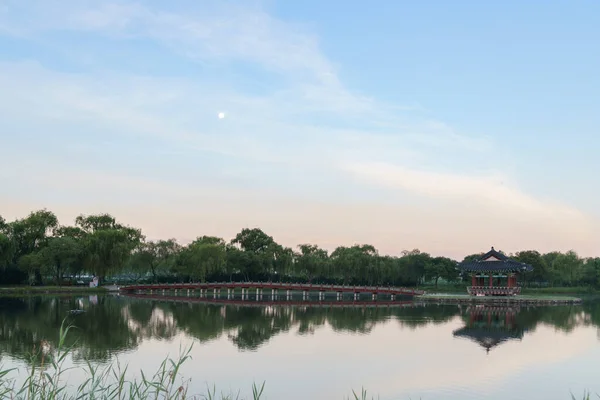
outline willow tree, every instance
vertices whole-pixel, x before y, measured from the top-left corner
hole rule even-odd
[[[85,257],[85,261],[86,269],[93,273],[102,280],[106,275],[122,271],[133,250],[141,244],[143,237],[140,230],[117,223],[114,217],[108,214],[98,214],[100,215],[80,216],[76,218],[76,224],[83,232],[82,244]]]
[[[42,264],[39,259],[39,251],[47,246],[49,238],[53,235],[54,231],[58,226],[58,220],[55,214],[47,210],[43,209],[30,213],[27,217],[11,222],[8,227],[14,248],[12,264],[19,265],[21,269],[29,274],[31,279],[38,284],[42,282],[41,268]],[[19,260],[23,257],[29,257],[25,260]]]
[[[163,275],[172,270],[175,265],[178,254],[181,250],[181,246],[174,239],[153,241],[142,243],[136,251],[132,255],[130,262],[130,266],[132,270],[145,274],[149,272],[152,276],[153,281],[157,282],[158,276]]]
[[[0,217],[0,268],[4,269],[9,265],[13,258],[15,249],[13,240],[9,234],[9,226],[1,215]]]
[[[208,275],[225,272],[225,266],[227,258],[226,245],[223,239],[217,237],[207,236],[203,236],[198,238],[187,246],[183,248],[179,254],[176,268],[176,272],[197,281],[204,282]]]

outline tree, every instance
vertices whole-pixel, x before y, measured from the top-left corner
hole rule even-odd
[[[476,253],[474,254],[473,254],[465,256],[462,262],[468,262],[475,261],[482,257],[485,254],[483,253]]]
[[[326,266],[329,260],[328,254],[326,250],[322,249],[315,245],[306,244],[302,244],[297,247],[300,249],[300,253],[297,257],[297,264],[298,272],[306,276],[309,282],[317,276],[324,274]]]
[[[38,275],[40,274],[40,270],[43,265],[43,261],[39,251],[35,251],[24,255],[19,258],[18,263],[18,267],[28,275],[30,284],[41,284],[41,275],[38,279]]]
[[[546,261],[538,251],[532,250],[525,251],[520,251],[515,254],[515,259],[523,263],[531,265],[533,267],[533,271],[530,273],[524,274],[523,279],[526,282],[545,282],[551,280],[550,272]]]
[[[438,283],[439,277],[447,281],[452,281],[456,280],[458,276],[457,263],[453,260],[449,258],[443,257],[435,257],[425,264],[425,278],[431,280],[435,280],[435,287],[438,288]]]
[[[13,240],[9,233],[9,226],[6,222],[2,216],[0,216],[0,268],[4,269],[10,264],[14,256],[15,248]]]
[[[403,256],[400,260],[400,266],[402,270],[402,275],[403,281],[411,285],[416,285],[420,283],[424,277],[426,267],[431,261],[431,256],[427,253],[423,253],[418,250],[414,250],[410,252],[403,252]]]
[[[600,258],[589,258],[585,260],[583,268],[583,274],[582,279],[584,283],[592,286],[596,288],[600,287]]]
[[[566,253],[560,253],[553,262],[552,266],[555,273],[563,284],[567,284],[572,287],[580,278],[582,271],[583,263],[577,254],[577,253],[571,250]]]
[[[30,213],[26,218],[14,221],[9,226],[14,246],[13,263],[23,267],[25,272],[34,277],[34,282],[39,285],[42,281],[42,277],[40,271],[41,264],[36,262],[32,262],[34,257],[23,262],[19,262],[20,258],[33,253],[38,252],[47,245],[49,237],[53,234],[54,229],[58,226],[58,220],[54,213],[44,209]]]
[[[175,239],[161,240],[155,242],[151,241],[146,243],[142,243],[139,249],[133,253],[130,261],[130,265],[134,271],[138,271],[143,273],[150,272],[155,283],[157,280],[158,276],[173,269],[178,255],[181,250],[181,246],[177,243]]]
[[[379,257],[375,248],[371,245],[355,245],[351,247],[340,246],[332,252],[330,257],[334,274],[344,282],[344,284],[352,282],[357,283],[361,283],[365,282],[371,284],[378,279],[377,272],[377,265]]]
[[[291,271],[294,261],[294,253],[292,249],[287,247],[284,247],[278,244],[274,243],[269,248],[269,253],[272,254],[273,259],[271,263],[271,268],[270,272],[275,275],[280,279],[282,275],[287,275]]]
[[[47,246],[42,249],[39,253],[42,271],[55,277],[56,283],[60,286],[62,282],[65,271],[72,272],[80,267],[75,265],[81,261],[82,249],[81,243],[78,240],[68,236],[63,237],[54,237],[49,239]]]
[[[224,272],[224,268],[226,260],[226,246],[224,240],[220,238],[208,236],[203,236],[198,238],[187,246],[183,248],[178,259],[176,269],[178,272],[183,273],[193,279],[205,282],[207,275],[219,272]]]
[[[0,268],[6,268],[10,263],[14,256],[14,244],[11,238],[6,234],[0,232]]]
[[[107,214],[99,214],[101,215],[82,216],[76,217],[76,225],[84,232],[83,239],[83,246],[86,257],[85,258],[87,269],[92,272],[101,279],[109,273],[115,273],[121,271],[132,252],[135,249],[141,244],[143,237],[140,230],[119,224],[113,217]]]
[[[240,270],[246,277],[246,279],[253,278],[261,278],[268,274],[270,277],[274,270],[274,263],[276,259],[276,254],[282,252],[282,250],[272,237],[263,232],[261,229],[255,228],[251,229],[245,228],[231,241],[231,245],[237,245],[247,254],[244,258],[245,264],[239,264]],[[238,258],[239,262],[243,258]]]
[[[260,229],[256,228],[250,229],[246,228],[236,235],[236,237],[230,242],[233,244],[238,244],[243,251],[248,251],[258,253],[266,251],[269,247],[271,245],[275,243],[274,239],[266,234]]]

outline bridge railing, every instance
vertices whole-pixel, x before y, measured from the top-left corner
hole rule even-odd
[[[137,290],[168,289],[187,288],[191,289],[198,288],[230,288],[234,287],[245,288],[255,288],[262,289],[269,288],[278,289],[301,290],[340,291],[368,292],[379,293],[394,292],[398,293],[401,292],[411,294],[422,294],[422,291],[411,288],[382,286],[330,285],[306,283],[250,282],[207,282],[199,283],[152,284],[128,285],[119,288],[122,290]]]

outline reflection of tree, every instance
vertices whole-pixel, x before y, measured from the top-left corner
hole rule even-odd
[[[169,339],[175,336],[178,330],[174,319],[169,310],[169,304],[161,303],[154,301],[133,300],[128,303],[125,313],[129,322],[129,328],[138,336],[144,339],[156,338],[161,339]]]
[[[98,298],[97,305],[86,297],[64,297],[0,298],[0,354],[28,360],[33,349],[43,340],[55,347],[58,339],[59,329],[64,318],[77,327],[68,338],[69,344],[75,344],[74,358],[95,361],[107,361],[116,353],[137,347],[141,341],[151,339],[170,339],[181,333],[203,342],[217,339],[226,335],[239,350],[255,350],[280,333],[293,332],[299,335],[311,334],[320,329],[328,327],[334,331],[361,334],[369,333],[376,325],[394,321],[402,327],[417,329],[426,325],[444,323],[458,317],[468,321],[467,307],[453,305],[415,304],[399,307],[329,307],[307,306],[289,307],[280,305],[272,306],[249,306],[176,302],[107,296]],[[515,324],[524,332],[533,331],[540,323],[567,332],[579,326],[600,326],[600,304],[592,303],[579,306],[542,307],[521,308],[514,316]],[[84,309],[82,314],[70,314],[72,309]]]
[[[35,346],[39,346],[41,341],[46,341],[51,347],[57,347],[59,330],[64,319],[77,327],[67,338],[67,346],[75,345],[73,357],[77,359],[85,359],[102,361],[108,360],[113,353],[136,347],[138,343],[136,336],[129,330],[127,322],[122,313],[124,303],[112,298],[100,297],[97,305],[89,304],[88,300],[72,297],[31,297],[20,299],[0,298],[0,323],[2,327],[0,338],[0,353],[23,359],[29,360]],[[74,315],[69,311],[79,308],[82,304],[86,312]]]
[[[255,350],[261,345],[265,343],[272,337],[278,333],[288,331],[292,325],[292,316],[291,309],[280,307],[251,308],[238,307],[227,310],[228,326],[232,326],[233,330],[228,336],[236,346],[243,350]]]

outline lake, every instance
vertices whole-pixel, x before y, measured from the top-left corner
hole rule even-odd
[[[130,371],[154,372],[166,356],[176,357],[182,348],[192,345],[191,357],[182,368],[182,376],[191,379],[190,393],[204,393],[207,386],[216,386],[217,391],[240,393],[243,398],[250,394],[252,382],[265,382],[265,399],[344,399],[363,387],[383,400],[400,399],[571,399],[571,392],[581,399],[585,389],[600,394],[600,303],[591,302],[572,306],[537,307],[507,307],[423,304],[401,300],[397,306],[319,307],[318,303],[293,305],[250,302],[246,304],[210,304],[183,300],[174,302],[118,296],[61,296],[50,297],[0,298],[0,355],[3,367],[17,367],[24,372],[34,347],[44,340],[55,347],[61,323],[66,316],[77,328],[68,339],[76,347],[67,363],[82,367],[87,359],[102,366],[119,360],[122,365],[128,364]],[[81,367],[68,372],[73,385],[84,377]],[[85,310],[79,314],[69,313],[74,309]]]

